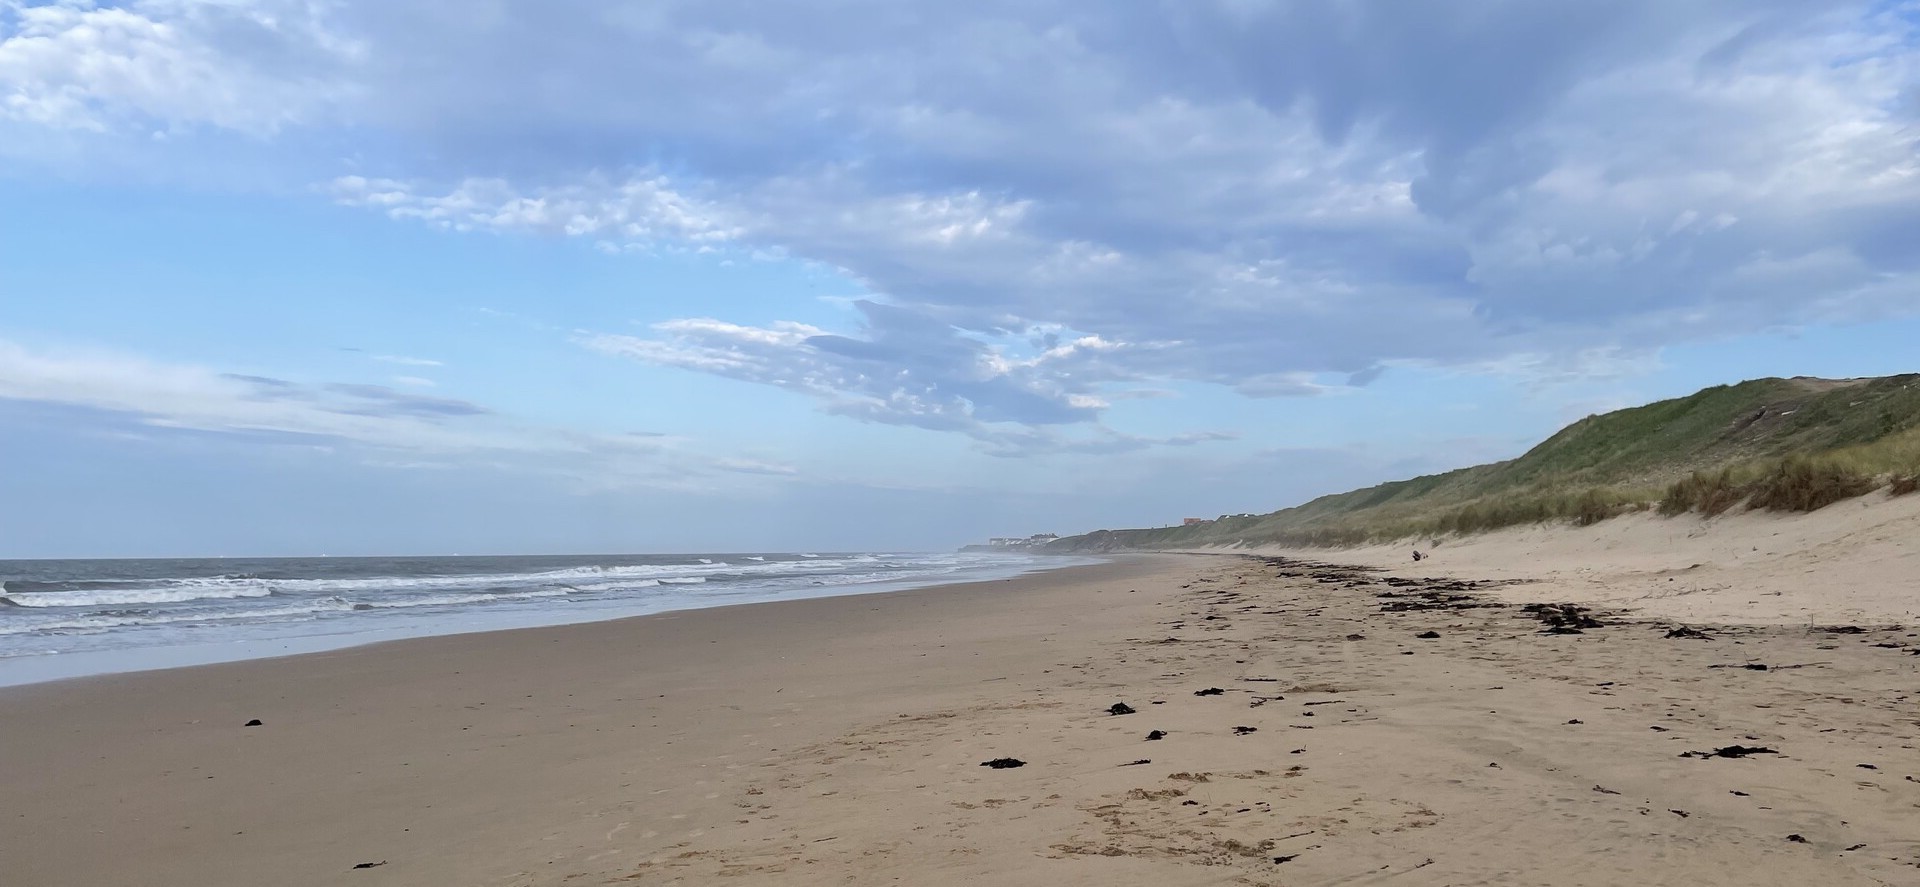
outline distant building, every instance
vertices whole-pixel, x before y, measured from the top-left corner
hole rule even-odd
[[[993,547],[1013,548],[1044,545],[1061,537],[1056,534],[1044,533],[1025,537],[994,537],[989,539],[988,545]]]
[[[1191,526],[1209,523],[1212,522],[1207,519],[1190,517],[1183,519],[1183,526]]]
[[[981,551],[981,549],[1025,549],[1025,547],[1038,547],[1059,538],[1058,534],[1033,534],[1033,536],[996,536],[990,539],[983,545],[969,545],[959,551]]]

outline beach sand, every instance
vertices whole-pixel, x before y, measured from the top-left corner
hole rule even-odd
[[[1571,600],[1627,608],[1645,617],[1686,621],[1800,625],[1857,622],[1920,622],[1920,495],[1891,497],[1883,490],[1804,514],[1740,510],[1710,519],[1691,514],[1668,518],[1644,512],[1616,518],[1586,528],[1539,524],[1425,543],[1408,542],[1331,551],[1248,549],[1265,553],[1325,558],[1382,568],[1404,576],[1446,575],[1529,580],[1503,593],[1518,602]],[[1410,557],[1415,547],[1433,558],[1416,563]]]
[[[704,610],[588,625],[416,640],[306,656],[0,690],[0,870],[7,885],[1142,884],[1884,885],[1920,883],[1920,639],[1909,629],[1809,630],[1804,626],[1705,627],[1709,639],[1667,638],[1667,624],[1614,620],[1576,634],[1546,634],[1535,613],[1494,603],[1529,586],[1454,582],[1439,561],[1425,578],[1233,555],[1159,555],[1005,581],[897,593]],[[1684,757],[1735,745],[1774,750],[1745,757]],[[1005,770],[980,765],[1006,756],[1025,763]]]

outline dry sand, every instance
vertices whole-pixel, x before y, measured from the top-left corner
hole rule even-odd
[[[0,690],[0,870],[7,885],[1136,884],[1888,885],[1920,883],[1920,640],[1906,629],[1834,633],[1786,626],[1709,629],[1710,640],[1667,638],[1661,625],[1625,621],[1560,636],[1491,595],[1525,589],[1218,555],[1145,558],[998,583],[672,614],[611,623],[413,641],[299,657]],[[1737,744],[1777,750],[1740,759],[1680,756]],[[979,766],[1001,756],[1026,762],[1013,770]]]
[[[1751,624],[1920,623],[1920,494],[1893,498],[1878,492],[1804,515],[1744,511],[1707,519],[1694,515],[1665,518],[1646,513],[1616,518],[1591,527],[1533,526],[1429,543],[1408,543],[1333,551],[1251,550],[1387,568],[1399,576],[1447,575],[1530,581],[1505,593],[1513,601],[1578,601],[1630,609],[1643,616],[1694,622]],[[1416,547],[1433,558],[1414,564],[1410,553]]]

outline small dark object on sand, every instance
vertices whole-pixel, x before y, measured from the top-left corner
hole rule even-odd
[[[1805,844],[1810,842],[1800,834],[1791,834],[1787,836],[1786,840],[1796,843]]]
[[[1857,768],[1871,770],[1876,770],[1880,769],[1875,765],[1863,763],[1855,765]]]
[[[1136,713],[1136,710],[1129,705],[1123,702],[1116,702],[1106,710],[1111,715],[1126,715]]]
[[[980,765],[994,769],[1004,769],[1017,768],[1025,765],[1026,762],[1014,758],[1006,757],[982,762]]]
[[[1763,754],[1779,754],[1776,750],[1763,747],[1751,747],[1739,745],[1731,745],[1709,751],[1695,751],[1682,753],[1680,757],[1702,758],[1741,758],[1752,755]]]
[[[1487,601],[1470,594],[1456,594],[1445,591],[1428,589],[1422,591],[1401,593],[1393,592],[1382,593],[1376,596],[1387,600],[1380,605],[1381,612],[1409,612],[1498,608],[1506,606],[1502,603]],[[1392,581],[1388,580],[1389,584],[1399,584]]]
[[[1421,552],[1415,549],[1412,553],[1412,559],[1414,562],[1418,562],[1424,559],[1425,555]]]
[[[1291,861],[1297,858],[1300,854],[1294,854],[1290,855],[1278,856],[1272,858],[1274,864],[1283,864]]]
[[[1152,763],[1150,759],[1138,759],[1121,766],[1130,766],[1147,765]]]
[[[1235,735],[1245,735],[1257,732],[1257,728],[1249,726],[1236,726],[1232,729]]]
[[[1730,790],[1730,794],[1735,796],[1746,797],[1751,796],[1747,792],[1736,790]]]
[[[1577,634],[1586,629],[1603,627],[1605,623],[1596,618],[1588,608],[1571,604],[1557,604],[1537,603],[1524,606],[1522,610],[1548,626],[1544,631],[1553,634]]]
[[[1436,639],[1440,637],[1440,634],[1436,631],[1429,630],[1415,635],[1416,638],[1423,639]]]
[[[1566,723],[1569,725],[1580,725],[1584,723],[1581,719],[1571,719]]]
[[[263,726],[263,722],[259,719],[251,719],[244,724],[245,727],[250,727]]]
[[[1664,638],[1673,639],[1691,639],[1712,640],[1711,636],[1699,630],[1686,626],[1681,626],[1667,632]]]
[[[1353,633],[1345,636],[1346,641],[1355,641],[1364,640],[1365,638],[1364,634]]]
[[[1225,691],[1221,688],[1214,687],[1193,692],[1195,696],[1214,696],[1223,695]]]
[[[1596,784],[1591,791],[1598,793],[1616,795],[1621,793],[1617,791],[1608,789]]]
[[[1683,818],[1688,818],[1691,814],[1685,811],[1674,809],[1670,809],[1669,812],[1673,813]]]
[[[1146,741],[1156,741],[1164,739],[1168,735],[1166,731],[1158,730],[1153,730],[1145,737]]]
[[[352,868],[357,870],[360,869],[369,869],[386,865],[386,861],[382,860],[377,862],[366,862],[355,864]]]
[[[1846,848],[1841,852],[1852,852],[1863,848],[1867,846],[1865,843],[1859,843]]]
[[[1832,634],[1860,634],[1864,633],[1868,630],[1859,626],[1849,625],[1842,625],[1838,626],[1830,626],[1822,627],[1816,630]]]

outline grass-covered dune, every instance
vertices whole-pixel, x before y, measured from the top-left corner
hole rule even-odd
[[[1265,515],[1226,517],[1193,526],[1101,531],[1057,540],[1048,551],[1171,548],[1239,543],[1302,546],[1336,546],[1399,538],[1475,532],[1545,521],[1592,524],[1626,512],[1653,509],[1668,515],[1696,512],[1712,515],[1737,506],[1805,512],[1885,486],[1898,495],[1920,487],[1920,373],[1870,379],[1767,378],[1705,389],[1692,395],[1589,417],[1572,424],[1518,458],[1331,495]]]

